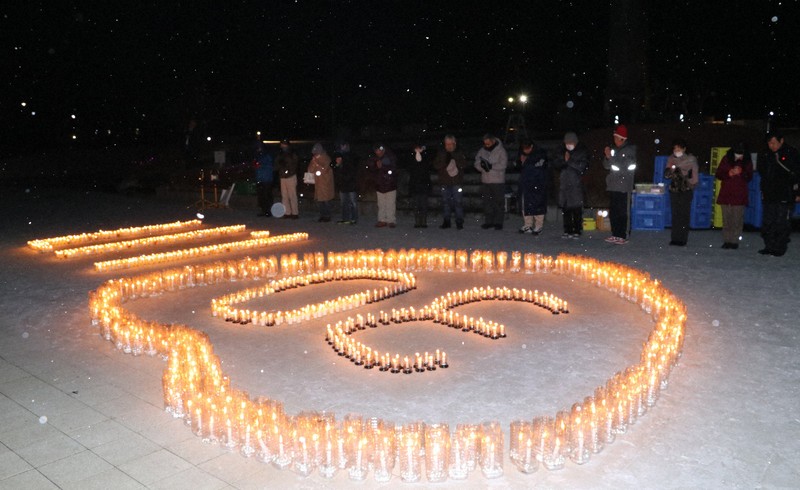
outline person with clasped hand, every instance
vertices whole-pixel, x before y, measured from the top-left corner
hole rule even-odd
[[[758,162],[758,169],[761,176],[761,188],[763,207],[763,219],[761,232],[765,247],[758,252],[763,255],[780,256],[785,254],[791,233],[790,216],[794,203],[798,201],[798,182],[800,178],[800,157],[797,150],[785,143],[782,135],[778,133],[769,133],[767,137],[768,150]]]
[[[508,158],[507,153],[501,142],[491,134],[485,134],[483,138],[483,146],[477,153],[474,163],[474,167],[481,175],[484,222],[480,227],[487,229],[493,228],[497,230],[502,230],[504,220],[505,176]]]
[[[715,173],[715,177],[721,182],[720,189],[716,202],[721,208],[723,224],[723,249],[738,249],[739,241],[743,231],[745,209],[749,202],[749,184],[753,176],[753,165],[750,154],[743,142],[738,142],[728,151],[721,161]]]
[[[694,189],[699,181],[697,160],[695,156],[686,152],[687,144],[684,139],[676,139],[673,143],[673,153],[668,158],[664,174],[664,179],[671,179],[669,187],[671,207],[672,225],[670,246],[683,246],[687,245],[691,215],[691,205],[694,193]]]
[[[437,172],[438,183],[440,187],[442,203],[442,214],[443,220],[440,228],[447,229],[451,227],[451,214],[455,215],[456,228],[459,230],[463,229],[464,221],[463,198],[463,191],[462,187],[464,173],[467,166],[467,161],[463,152],[457,148],[457,141],[454,135],[446,135],[443,140],[443,148],[439,149],[434,159],[433,165]]]
[[[627,243],[629,204],[630,197],[634,184],[634,173],[637,165],[636,152],[636,147],[629,143],[627,127],[620,124],[615,129],[613,135],[613,146],[605,146],[604,151],[604,168],[610,171],[606,179],[607,190],[610,198],[609,216],[612,230],[612,235],[606,239],[607,242],[620,245]]]

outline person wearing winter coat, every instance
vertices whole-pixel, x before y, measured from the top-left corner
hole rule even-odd
[[[547,192],[550,178],[546,151],[529,141],[523,141],[520,146],[521,150],[515,163],[520,170],[518,186],[518,195],[522,210],[523,218],[523,226],[519,229],[520,233],[539,235],[543,229],[544,219],[547,209]]]
[[[723,249],[737,249],[743,229],[745,208],[749,203],[749,183],[753,176],[753,166],[750,154],[743,142],[739,142],[729,149],[721,161],[715,173],[715,178],[721,181],[720,190],[716,201],[721,207],[723,222]]]
[[[610,199],[609,218],[611,223],[612,235],[606,239],[607,242],[620,245],[627,243],[628,239],[630,198],[634,183],[634,175],[637,164],[635,145],[630,144],[628,140],[628,132],[626,126],[618,125],[615,129],[613,135],[613,144],[604,148],[604,158],[603,162],[604,168],[610,171],[606,178],[606,186]]]
[[[373,146],[373,155],[368,159],[367,166],[373,175],[376,190],[378,213],[378,220],[375,227],[387,227],[394,228],[396,224],[397,167],[397,158],[393,152],[382,144],[378,143]]]
[[[334,197],[334,180],[333,169],[331,163],[331,158],[320,143],[315,143],[312,149],[312,157],[307,171],[314,174],[314,199],[318,204],[318,208],[320,213],[319,222],[331,222],[331,202]]]
[[[505,178],[507,163],[507,153],[501,142],[490,133],[483,136],[483,146],[477,153],[473,167],[481,174],[481,189],[483,202],[484,222],[480,227],[487,229],[493,228],[500,231],[503,227],[504,215]]]
[[[564,137],[563,144],[556,149],[553,160],[553,168],[560,171],[559,198],[559,205],[562,209],[564,230],[562,238],[571,238],[576,239],[581,236],[583,228],[583,217],[584,191],[582,181],[582,177],[588,169],[589,163],[589,149],[579,141],[576,132],[567,132]]]
[[[351,154],[349,143],[337,143],[337,150],[334,154],[333,168],[334,172],[334,180],[339,192],[342,216],[338,224],[356,224],[358,220],[357,193],[358,187],[358,166],[356,158]]]
[[[798,200],[798,183],[800,179],[800,156],[795,148],[785,143],[782,135],[778,133],[769,133],[767,137],[768,150],[759,161],[758,167],[761,178],[760,186],[762,195],[763,211],[763,218],[761,232],[765,247],[758,252],[763,255],[781,256],[785,254],[790,238],[791,229],[790,218],[792,208]]]
[[[694,189],[699,181],[699,172],[697,160],[695,156],[686,152],[687,143],[682,139],[676,139],[673,143],[673,153],[668,158],[663,178],[671,180],[669,187],[672,219],[671,238],[670,245],[677,246],[685,246],[688,240],[691,212],[691,205],[694,193]]]
[[[430,159],[425,146],[418,144],[414,146],[407,164],[407,170],[409,174],[409,191],[412,197],[415,222],[414,228],[427,228],[428,198],[430,194],[431,184],[431,170]]]
[[[299,215],[297,192],[297,171],[299,159],[297,155],[291,147],[289,140],[282,140],[280,144],[280,151],[275,160],[275,165],[280,181],[280,190],[282,203],[285,209],[285,214],[282,218],[291,219],[297,219]]]
[[[462,185],[465,171],[467,167],[467,161],[463,152],[457,149],[457,141],[454,135],[446,135],[443,140],[443,148],[438,151],[434,159],[433,165],[436,170],[441,193],[443,221],[439,228],[446,229],[451,227],[451,215],[455,216],[456,229],[460,230],[464,227],[463,193]]]
[[[262,143],[259,142],[255,160],[255,171],[256,189],[258,205],[261,211],[257,216],[271,217],[271,209],[273,202],[272,190],[274,169],[272,156],[267,152]]]

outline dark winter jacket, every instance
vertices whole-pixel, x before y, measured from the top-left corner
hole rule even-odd
[[[627,193],[632,191],[634,184],[634,174],[637,162],[636,151],[636,146],[631,144],[626,140],[621,147],[611,146],[613,154],[610,158],[604,158],[603,162],[604,168],[610,171],[606,179],[607,190],[613,192],[623,192]]]
[[[409,174],[409,193],[412,195],[426,195],[430,193],[431,183],[431,171],[430,156],[424,150],[420,155],[421,161],[417,161],[417,153],[412,151],[406,163],[406,169]]]
[[[790,203],[795,201],[795,197],[798,193],[797,186],[800,175],[800,158],[796,149],[784,143],[776,152],[769,151],[759,160],[758,167],[761,178],[761,188],[763,201],[773,203]]]
[[[341,163],[334,162],[334,176],[336,186],[339,192],[356,192],[358,188],[358,166],[356,158],[349,152],[338,153],[333,156],[335,161],[337,156],[341,156]]]
[[[369,157],[367,166],[372,174],[377,192],[385,193],[397,190],[397,160],[396,156],[388,147],[380,158],[373,154]]]
[[[749,154],[743,154],[743,159],[736,162],[733,150],[729,150],[720,163],[715,174],[716,178],[721,181],[721,185],[717,200],[717,204],[739,206],[747,206],[749,203],[749,189],[748,183],[752,180],[753,172],[753,165]],[[741,173],[731,176],[730,171],[735,167],[741,168]]]
[[[290,148],[285,151],[280,151],[275,159],[275,167],[280,178],[288,178],[297,175],[298,161],[299,160],[297,154]]]
[[[523,215],[530,216],[547,214],[547,194],[550,178],[546,150],[536,147],[528,156],[520,153],[515,162],[516,166],[520,169],[518,195],[521,200],[523,209]]]
[[[464,173],[468,165],[465,155],[459,149],[452,152],[448,152],[444,149],[440,149],[437,153],[434,159],[433,165],[437,172],[438,179],[438,183],[443,186],[462,185]],[[456,172],[452,177],[448,171],[448,165],[451,169],[455,168]],[[454,166],[450,166],[452,161]]]
[[[556,149],[553,155],[553,168],[560,171],[559,198],[559,206],[565,209],[579,208],[583,208],[584,191],[581,179],[588,169],[589,163],[589,150],[582,142],[578,142],[576,146],[572,151],[568,150],[563,143]],[[569,161],[564,157],[569,153]]]

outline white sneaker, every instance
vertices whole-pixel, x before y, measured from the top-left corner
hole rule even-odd
[[[533,229],[531,227],[527,226],[523,226],[523,227],[519,229],[519,233],[529,234],[533,233]]]
[[[561,236],[562,239],[567,239],[571,238],[571,235],[568,233],[563,233]]]

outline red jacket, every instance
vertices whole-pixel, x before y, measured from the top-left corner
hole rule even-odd
[[[745,154],[742,160],[734,161],[733,155],[729,153],[722,160],[714,176],[721,181],[721,186],[719,194],[717,198],[717,204],[725,205],[746,206],[749,202],[748,195],[749,197],[748,182],[752,179],[753,173],[753,166],[749,156]],[[739,167],[743,170],[737,175],[731,176],[730,171],[735,167]]]

